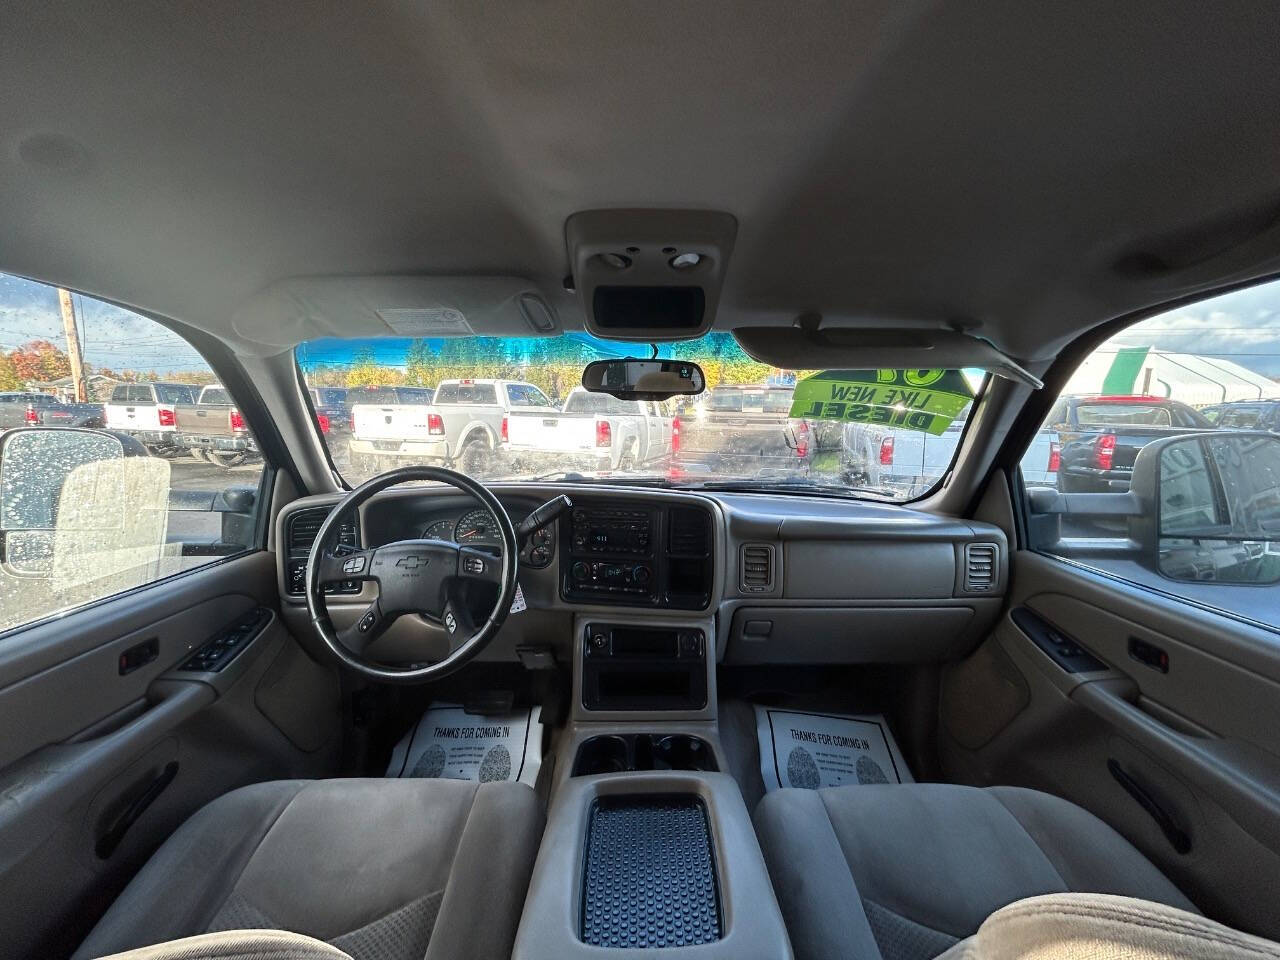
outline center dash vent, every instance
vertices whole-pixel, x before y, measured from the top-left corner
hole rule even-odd
[[[300,511],[289,518],[288,539],[288,553],[295,555],[304,555],[309,553],[321,526],[329,514],[329,509],[320,508],[315,510]],[[357,547],[358,543],[354,518],[348,518],[339,526],[338,541],[347,546]]]
[[[965,569],[964,576],[964,590],[968,593],[980,593],[992,591],[997,580],[998,547],[995,543],[974,543],[965,545],[964,552]]]
[[[746,544],[741,549],[740,555],[741,565],[740,585],[744,592],[770,592],[773,588],[773,571],[774,547],[769,544]]]
[[[708,513],[701,508],[684,507],[671,509],[669,516],[669,530],[668,537],[669,551],[672,555],[690,557],[704,557],[710,553],[710,518]]]

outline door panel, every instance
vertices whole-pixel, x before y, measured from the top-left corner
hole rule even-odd
[[[1069,673],[1006,614],[994,634],[972,656],[948,669],[943,680],[940,745],[944,769],[960,782],[1017,784],[1047,790],[1085,806],[1136,844],[1211,917],[1274,938],[1280,935],[1273,891],[1280,888],[1280,693],[1280,634],[1034,552],[1018,551],[1013,561],[1010,609],[1028,608],[1098,660],[1102,668]],[[997,705],[998,710],[972,709],[975,702]],[[1181,834],[1190,848],[1179,853]]]
[[[335,671],[308,658],[274,612],[222,670],[216,673],[176,670],[204,643],[248,611],[278,606],[274,554],[260,551],[172,578],[23,631],[0,644],[0,889],[23,892],[23,896],[0,898],[0,928],[6,932],[5,956],[67,956],[152,851],[197,807],[237,786],[266,779],[325,776],[336,771],[341,739],[339,687]],[[155,649],[154,659],[122,674],[121,655],[143,644]]]

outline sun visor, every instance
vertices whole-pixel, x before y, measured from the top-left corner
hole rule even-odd
[[[353,338],[380,336],[420,337],[553,335],[561,325],[553,304],[528,280],[512,277],[320,277],[287,279],[273,284],[241,303],[231,318],[236,333],[248,340],[276,347],[290,347],[300,342],[324,337]]]
[[[1000,377],[1040,389],[1044,383],[987,341],[954,331],[927,329],[866,329],[847,327],[812,328],[759,326],[736,328],[733,333],[744,352],[759,362],[786,369],[811,369],[819,366],[829,369],[950,369],[979,368]]]

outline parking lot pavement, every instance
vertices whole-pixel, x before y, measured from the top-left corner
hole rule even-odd
[[[170,480],[171,490],[210,492],[219,493],[229,487],[244,486],[256,486],[263,468],[262,461],[253,461],[230,468],[224,468],[190,457],[171,460]]]

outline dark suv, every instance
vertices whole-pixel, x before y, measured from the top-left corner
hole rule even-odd
[[[1264,430],[1280,433],[1280,398],[1271,398],[1252,401],[1239,401],[1229,402],[1205,408],[1200,411],[1214,426],[1221,429]]]
[[[1046,426],[1057,431],[1060,445],[1059,489],[1063,492],[1122,492],[1128,489],[1133,465],[1139,450],[1148,443],[1160,438],[1212,428],[1213,424],[1200,413],[1184,403],[1163,397],[1134,395],[1064,396],[1050,413]]]

